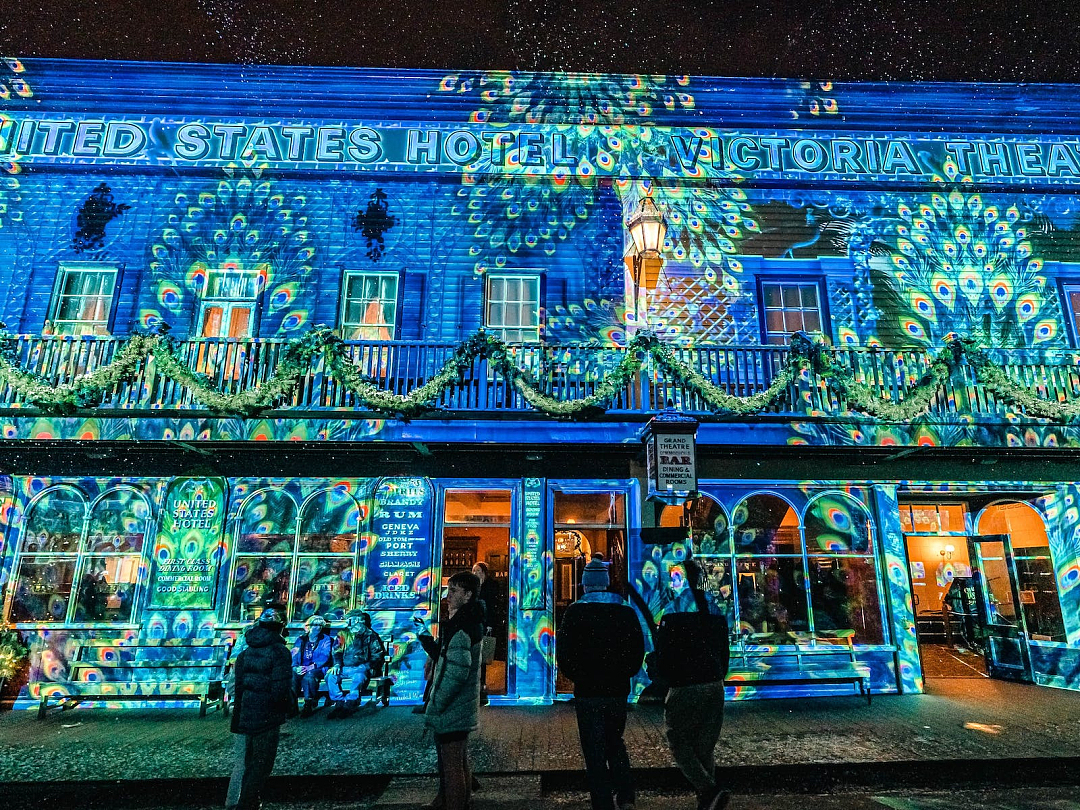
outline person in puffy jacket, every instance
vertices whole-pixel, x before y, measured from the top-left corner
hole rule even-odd
[[[440,772],[440,796],[431,804],[450,810],[464,810],[470,805],[472,781],[467,749],[468,735],[478,727],[480,692],[481,645],[484,632],[483,609],[478,600],[479,579],[471,573],[462,572],[453,576],[448,580],[447,603],[449,618],[439,629],[439,654],[425,715],[425,726],[434,733]]]
[[[716,604],[701,590],[702,574],[700,567],[691,559],[684,563],[685,585],[659,623],[656,634],[656,673],[671,686],[665,702],[666,733],[673,758],[697,793],[699,810],[722,810],[730,802],[730,793],[716,783],[714,750],[722,728],[724,704],[724,683],[729,661],[729,631],[726,617]]]
[[[333,665],[327,676],[328,695],[335,705],[327,719],[337,719],[349,716],[358,708],[361,694],[373,674],[380,674],[385,652],[385,648],[381,639],[372,629],[370,614],[355,609],[346,614],[347,629],[341,643],[333,655]],[[344,693],[343,683],[346,679],[351,681],[350,692]]]
[[[246,647],[235,662],[235,691],[230,729],[236,736],[234,746],[236,758],[228,789],[226,804],[227,810],[256,810],[260,805],[260,793],[273,767],[278,747],[280,727],[288,718],[297,716],[298,710],[289,650],[282,636],[284,618],[279,609],[271,607],[264,610],[255,626],[245,634]]]
[[[321,681],[333,663],[333,654],[336,638],[328,630],[326,619],[319,615],[312,615],[305,623],[305,632],[296,639],[292,651],[292,663],[294,675],[293,689],[305,699],[301,717],[306,718],[312,716],[318,701],[318,692]]]
[[[593,810],[612,810],[614,797],[619,809],[631,808],[635,800],[628,753],[623,738],[627,717],[627,700],[631,687],[631,679],[641,668],[644,655],[644,641],[637,615],[618,594],[608,592],[609,578],[607,564],[595,553],[582,574],[583,597],[567,608],[556,634],[556,653],[559,672],[574,682],[575,709]]]

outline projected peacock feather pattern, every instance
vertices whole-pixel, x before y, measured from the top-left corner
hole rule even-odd
[[[25,75],[25,67],[19,59],[0,55],[0,107],[11,109],[20,101],[27,101],[35,95]],[[0,164],[0,171],[10,174],[17,174],[22,170],[16,159],[6,157]],[[0,109],[0,133],[10,133],[11,127],[4,126],[9,120]],[[8,145],[2,142],[5,137],[14,137],[10,134],[0,134],[0,149]],[[0,205],[4,204],[2,198],[0,198]]]
[[[1034,255],[1030,239],[1036,218],[1033,211],[1015,204],[1007,206],[987,203],[980,195],[953,191],[915,200],[900,199],[879,240],[888,248],[884,255],[869,260],[880,309],[896,318],[895,324],[879,321],[882,341],[888,344],[937,346],[950,333],[966,334],[997,346],[1029,346],[1060,341],[1060,322],[1043,311],[1045,283],[1042,260]]]
[[[308,310],[300,306],[300,296],[312,274],[316,250],[313,236],[308,227],[308,199],[303,193],[290,193],[257,169],[231,168],[220,181],[197,194],[182,191],[175,196],[175,206],[157,243],[152,246],[150,268],[156,288],[156,305],[140,312],[141,325],[150,328],[163,320],[168,322],[195,310],[193,300],[204,292],[210,272],[223,270],[237,277],[254,277],[255,292],[264,300],[261,334],[287,334],[302,329],[310,319]]]
[[[476,173],[465,174],[453,214],[466,218],[473,230],[474,244],[471,248],[477,274],[505,265],[515,255],[536,249],[548,256],[590,217],[596,202],[597,169],[611,171],[619,160],[623,177],[661,174],[649,144],[649,127],[630,126],[625,122],[652,115],[655,109],[694,109],[688,77],[600,76],[585,74],[557,74],[490,72],[446,75],[439,86],[439,92],[469,94],[478,103],[469,120],[494,126],[514,124],[546,124],[571,134],[578,151],[576,164],[544,177],[541,170],[517,166],[520,158],[515,149],[507,149],[506,165],[472,166]]]
[[[793,119],[822,118],[838,115],[840,111],[834,83],[830,81],[807,81],[798,83],[797,90],[795,94],[795,103],[791,112]]]
[[[488,71],[445,75],[439,87],[440,92],[463,94],[477,97],[481,105],[471,114],[471,122],[478,123],[565,124],[575,126],[602,125],[619,125],[652,116],[656,110],[695,109],[695,100],[689,89],[690,77],[653,75],[603,75],[597,74]]]

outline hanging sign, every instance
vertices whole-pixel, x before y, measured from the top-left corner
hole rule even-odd
[[[210,609],[214,608],[215,586],[221,553],[221,542],[225,513],[225,481],[220,478],[182,478],[174,480],[169,488],[155,542],[152,573],[150,581],[150,607],[169,609]]]
[[[541,610],[546,608],[547,580],[547,556],[544,552],[543,542],[544,530],[544,479],[536,478],[525,478],[523,484],[523,525],[524,541],[522,547],[522,591],[521,604],[522,610]]]
[[[364,604],[367,609],[412,609],[426,605],[432,582],[432,555],[431,524],[433,489],[425,478],[384,478],[377,483],[374,495],[374,508],[366,554]]]
[[[682,498],[697,490],[696,457],[696,444],[695,439],[698,422],[693,418],[672,412],[663,412],[649,421],[642,439],[646,446],[646,455],[648,482],[648,496],[662,498],[669,496]]]

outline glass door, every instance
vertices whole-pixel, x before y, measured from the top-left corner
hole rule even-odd
[[[1015,563],[1008,534],[970,537],[969,542],[971,564],[976,592],[976,605],[980,624],[985,634],[985,658],[990,675],[997,678],[1025,682],[1032,682],[1031,669],[1024,618],[1019,608],[1020,603]]]
[[[513,491],[509,489],[446,489],[444,496],[442,570],[442,586],[445,587],[450,577],[457,573],[472,572],[482,579],[480,598],[484,601],[489,632],[496,638],[494,660],[483,668],[484,694],[493,696],[508,694],[509,633],[509,584],[511,535],[513,506]],[[440,613],[440,622],[448,618]]]

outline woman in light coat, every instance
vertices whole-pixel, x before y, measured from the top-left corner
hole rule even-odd
[[[447,601],[449,618],[440,629],[440,652],[425,717],[425,726],[434,733],[440,772],[440,793],[429,807],[450,810],[465,810],[470,804],[471,775],[467,753],[468,734],[478,727],[480,688],[481,648],[484,632],[482,608],[478,601],[479,579],[471,573],[459,573],[449,579]]]

